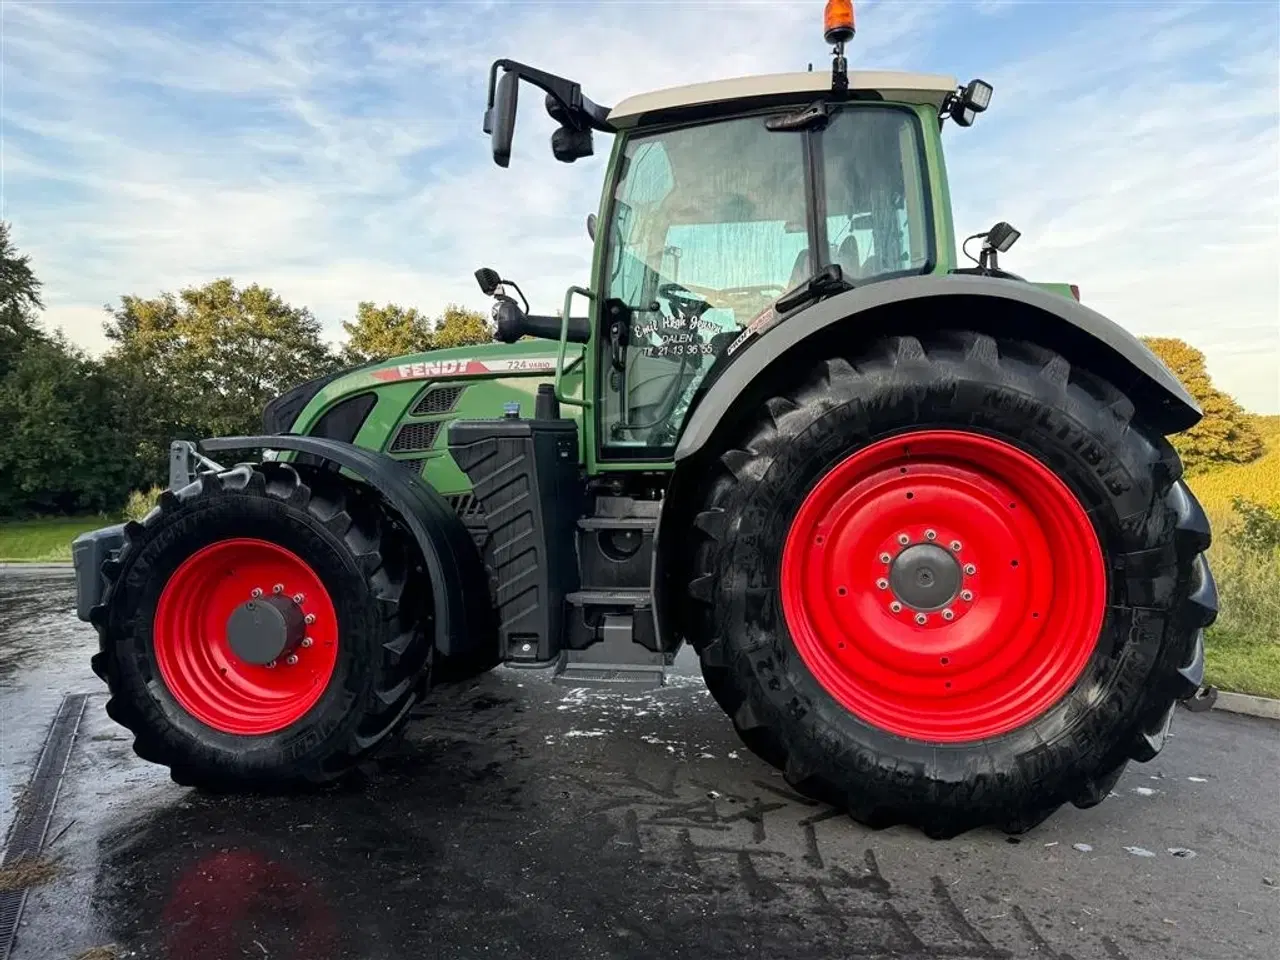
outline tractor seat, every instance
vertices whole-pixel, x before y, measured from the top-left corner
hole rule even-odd
[[[851,234],[841,242],[836,252],[835,261],[841,268],[844,277],[851,281],[855,281],[863,276],[863,264],[858,244],[856,237]]]

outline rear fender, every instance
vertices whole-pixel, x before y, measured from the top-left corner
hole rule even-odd
[[[859,342],[905,329],[918,334],[932,328],[959,328],[1030,340],[1062,353],[1070,362],[1091,368],[1129,396],[1139,417],[1164,433],[1179,432],[1197,424],[1203,413],[1175,375],[1142,342],[1113,321],[1081,303],[1027,283],[987,277],[955,275],[930,275],[879,281],[829,298],[782,320],[757,339],[747,341],[736,357],[694,397],[675,455],[676,463],[691,458],[705,446],[755,384],[768,382],[767,371],[792,367],[824,334],[838,339],[838,350],[855,353]]]
[[[483,660],[496,658],[498,649],[492,609],[482,560],[464,524],[442,496],[389,456],[334,439],[295,435],[225,437],[202,441],[201,447],[209,451],[265,449],[297,451],[352,472],[380,494],[388,506],[398,514],[413,535],[420,550],[433,591],[435,643],[438,652],[445,657]]]

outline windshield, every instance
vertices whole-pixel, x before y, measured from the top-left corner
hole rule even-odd
[[[930,246],[920,159],[919,126],[913,112],[856,106],[838,111],[821,135],[769,132],[762,117],[742,118],[633,138],[625,146],[609,226],[606,299],[624,305],[606,324],[606,360],[602,380],[601,411],[604,447],[670,449],[698,383],[743,329],[782,294],[828,263],[840,263],[852,283],[928,267]],[[813,150],[821,156],[822,223],[809,223],[814,187],[806,173]],[[813,263],[814,244],[824,253]]]

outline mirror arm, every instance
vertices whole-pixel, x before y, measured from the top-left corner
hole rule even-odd
[[[517,79],[528,81],[553,97],[558,101],[578,128],[589,127],[605,132],[615,132],[614,127],[607,120],[610,108],[597,104],[582,94],[580,84],[509,59],[498,59],[491,65],[486,109],[483,128],[485,133],[492,133],[492,114],[495,98],[498,73],[500,68],[516,74]]]

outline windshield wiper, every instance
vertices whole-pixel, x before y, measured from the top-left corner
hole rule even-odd
[[[778,298],[774,305],[775,312],[781,316],[830,296],[854,289],[854,284],[844,278],[842,268],[837,264],[828,264],[808,279]]]

